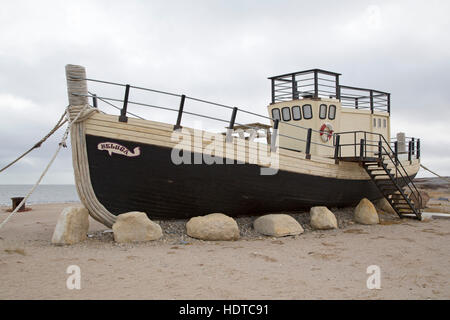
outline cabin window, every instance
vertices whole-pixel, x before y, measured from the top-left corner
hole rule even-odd
[[[331,120],[334,120],[336,115],[336,106],[334,105],[330,105],[329,108],[328,118]]]
[[[373,126],[376,127],[376,120],[374,117],[373,122]]]
[[[387,126],[387,120],[385,119],[383,119],[383,127],[386,128]]]
[[[283,108],[282,109],[282,115],[283,121],[289,121],[291,120],[291,116],[290,109],[289,107],[285,107]]]
[[[320,107],[319,111],[319,115],[320,119],[326,119],[327,111],[327,105],[325,104],[321,104]]]
[[[381,128],[381,120],[382,119],[378,118],[378,127]]]
[[[278,108],[274,108],[273,110],[272,108],[272,118],[275,120],[281,120],[280,110]]]
[[[304,119],[311,119],[312,117],[312,108],[310,104],[306,104],[302,106],[303,111],[303,115]]]
[[[302,117],[301,114],[300,106],[293,106],[292,109],[292,114],[293,120],[297,120],[295,121],[301,120]]]

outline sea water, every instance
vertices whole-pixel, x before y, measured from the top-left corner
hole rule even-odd
[[[41,203],[50,203],[73,202],[78,202],[79,200],[75,185],[56,185],[44,184],[38,186],[27,201],[26,204]],[[25,197],[34,185],[0,185],[0,205],[6,205],[11,206],[11,197]]]

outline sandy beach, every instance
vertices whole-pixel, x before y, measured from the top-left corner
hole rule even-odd
[[[299,236],[276,238],[261,236],[252,229],[252,222],[256,217],[243,217],[237,219],[241,232],[241,240],[229,242],[224,241],[210,242],[193,239],[185,234],[185,220],[158,221],[164,230],[163,238],[153,242],[129,244],[117,244],[106,227],[91,219],[87,242],[69,246],[56,246],[51,244],[51,238],[58,216],[64,207],[78,204],[31,204],[32,211],[16,214],[0,232],[0,299],[450,299],[450,251],[450,219],[442,218],[424,222],[407,219],[402,220],[392,215],[379,212],[381,224],[373,226],[358,225],[352,221],[353,208],[333,209],[339,224],[339,230],[314,231],[309,227],[309,212],[289,213],[303,225],[305,232]],[[419,188],[427,191],[431,197],[427,211],[444,212],[448,209],[449,185],[431,184],[427,181],[418,181]],[[81,290],[70,290],[66,288],[67,267],[75,264],[81,268]],[[381,289],[369,290],[366,285],[369,265],[378,265],[381,271]],[[6,207],[1,207],[0,212],[1,221],[7,216]]]

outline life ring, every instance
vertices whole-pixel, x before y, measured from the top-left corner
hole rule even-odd
[[[328,142],[331,138],[333,134],[334,131],[332,125],[329,123],[325,123],[321,126],[320,131],[320,136],[322,141],[324,142]]]

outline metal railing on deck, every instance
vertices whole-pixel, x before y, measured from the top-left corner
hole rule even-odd
[[[399,153],[398,146],[398,141],[388,142],[382,134],[374,133],[363,131],[352,131],[348,132],[342,132],[336,133],[335,141],[336,153],[341,158],[343,148],[352,148],[354,158],[360,158],[362,162],[365,159],[377,159],[380,163],[385,160],[393,165],[395,169],[395,173],[394,177],[404,185],[409,191],[410,195],[414,195],[418,202],[417,207],[422,208],[422,198],[418,190],[398,157]],[[415,153],[418,160],[420,157],[420,139],[414,139],[416,142],[415,148],[419,151]],[[340,143],[341,137],[349,136],[350,135],[354,142],[346,143]],[[413,146],[412,139],[409,143],[408,160],[412,162],[412,152]],[[344,152],[347,157],[352,153]],[[392,150],[391,143],[395,146]]]
[[[339,78],[341,74],[320,69],[312,69],[271,77],[270,76],[272,93],[272,104],[280,102],[296,100],[302,98],[334,98],[340,101],[343,107],[359,109],[368,109],[373,113],[377,111],[386,112],[390,113],[390,93],[385,92],[378,90],[341,85]]]
[[[182,94],[178,94],[170,92],[108,81],[89,78],[75,78],[73,77],[69,80],[84,80],[114,86],[124,87],[124,99],[112,98],[88,91],[87,95],[72,93],[74,95],[84,96],[92,99],[92,105],[97,107],[99,101],[104,103],[120,111],[119,122],[128,122],[127,114],[142,119],[144,118],[128,110],[129,105],[134,105],[153,108],[177,113],[177,117],[174,126],[174,130],[178,129],[182,127],[182,118],[184,114],[192,116],[216,121],[228,124],[227,129],[233,131],[235,124],[250,129],[258,129],[254,127],[236,122],[237,113],[242,113],[258,117],[265,120],[270,120],[274,122],[273,131],[271,135],[272,139],[276,141],[277,135],[283,137],[305,143],[304,148],[293,149],[289,148],[289,150],[304,152],[310,157],[311,145],[320,145],[330,150],[330,157],[334,156],[335,147],[326,144],[313,141],[313,135],[320,135],[326,133],[321,131],[286,122],[283,122],[284,125],[295,127],[306,132],[306,139],[302,139],[298,137],[286,135],[278,132],[278,128],[280,120],[261,115],[244,109],[193,97]],[[131,89],[151,92],[180,98],[178,108],[164,106],[133,101],[129,99]],[[231,111],[231,118],[225,119],[185,110],[185,106],[188,101],[193,101],[210,105],[216,107],[227,109]],[[270,143],[271,147],[286,149],[281,146],[277,146],[273,143]],[[121,103],[121,108],[113,103]]]

